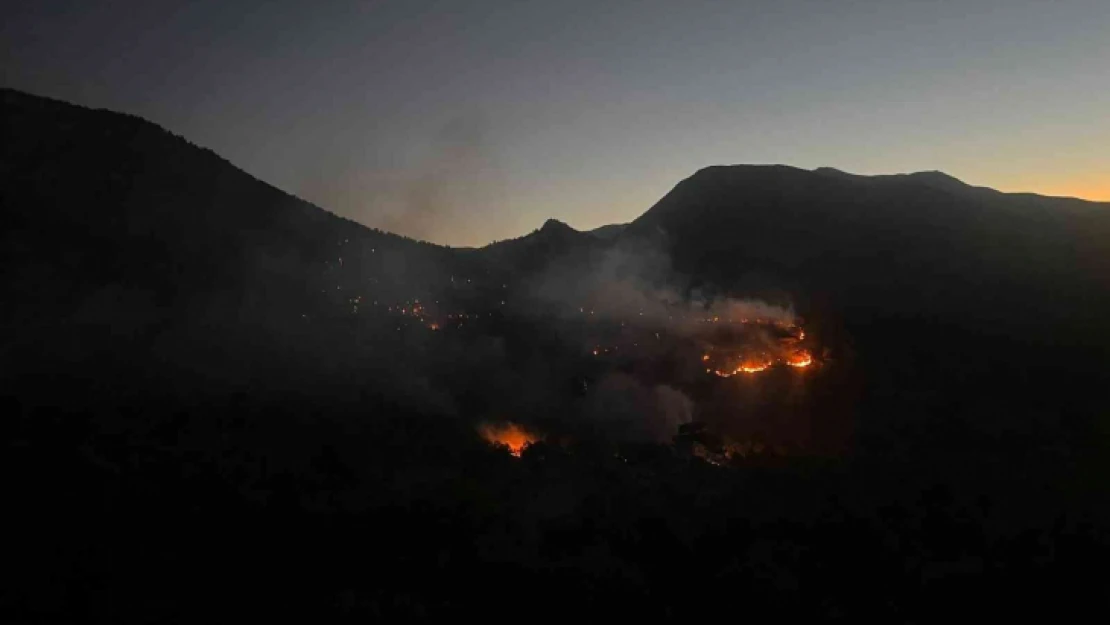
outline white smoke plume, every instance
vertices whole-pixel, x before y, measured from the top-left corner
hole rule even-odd
[[[586,259],[571,257],[556,260],[532,286],[534,298],[567,315],[587,314],[599,319],[655,326],[677,332],[689,332],[698,321],[717,317],[722,321],[760,320],[789,324],[795,322],[796,315],[792,305],[773,303],[740,295],[717,294],[689,287],[689,281],[673,269],[669,256],[659,246],[640,243],[623,243],[606,250],[597,257]]]

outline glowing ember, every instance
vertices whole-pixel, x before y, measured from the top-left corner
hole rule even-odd
[[[803,368],[813,365],[815,361],[811,353],[799,346],[807,335],[797,320],[790,322],[773,320],[741,318],[738,323],[735,318],[708,317],[703,320],[711,324],[718,321],[729,324],[724,329],[705,335],[701,360],[706,372],[726,379],[741,374],[754,374],[783,366]],[[755,346],[759,351],[750,351]]]
[[[488,442],[496,446],[507,448],[513,457],[520,457],[524,449],[536,441],[538,437],[512,422],[503,424],[483,424],[479,429],[481,436]]]
[[[807,367],[813,363],[812,355],[807,350],[800,350],[791,354],[786,361],[786,364],[792,367],[801,368]]]

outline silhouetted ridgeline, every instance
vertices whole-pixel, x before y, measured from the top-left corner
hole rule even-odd
[[[935,173],[872,177],[780,167],[718,167],[695,173],[633,223],[582,233],[553,220],[531,234],[476,250],[453,250],[362,227],[261,183],[210,152],[138,118],[4,90],[0,92],[0,392],[0,440],[9,548],[3,554],[0,619],[6,622],[250,622],[282,616],[327,623],[403,617],[579,618],[613,613],[634,618],[931,621],[959,618],[1065,617],[1101,602],[1107,585],[1098,569],[1109,553],[1107,338],[1110,223],[1104,204],[993,192]],[[759,295],[758,309],[797,310],[826,353],[813,371],[769,371],[766,378],[720,379],[704,373],[667,314]],[[614,337],[655,314],[660,324],[627,340],[651,340],[652,362],[599,359],[582,341],[604,330]],[[732,416],[757,437],[783,431],[806,443],[784,451],[755,439],[727,462],[708,463],[725,443],[706,423]],[[516,457],[481,440],[475,426],[487,419],[514,420],[547,436]]]
[[[79,107],[6,89],[0,93],[2,112],[2,249],[5,271],[0,289],[6,302],[0,321],[6,329],[4,349],[30,370],[40,364],[55,373],[68,361],[83,368],[91,358],[146,359],[136,369],[151,369],[150,352],[162,352],[156,361],[186,362],[194,369],[217,367],[247,353],[259,354],[304,329],[289,324],[332,313],[351,298],[354,287],[371,285],[382,301],[399,301],[448,279],[447,267],[466,267],[465,253],[370,229],[338,217],[254,179],[213,153],[134,116]]]
[[[802,298],[823,299],[851,318],[863,321],[898,316],[941,320],[983,329],[993,325],[1001,332],[1030,332],[1039,338],[1108,340],[1106,318],[1110,310],[1110,204],[1000,192],[968,185],[936,171],[894,176],[856,176],[830,169],[808,171],[782,166],[707,167],[681,183],[626,229],[625,235],[664,236],[677,268],[718,282],[769,281],[791,284]]]

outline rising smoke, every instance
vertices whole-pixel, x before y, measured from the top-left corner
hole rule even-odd
[[[496,186],[496,168],[490,143],[489,123],[481,114],[467,114],[450,119],[436,131],[426,152],[410,169],[402,174],[387,195],[388,212],[381,221],[385,230],[422,240],[438,240],[459,228],[467,228],[475,220],[466,210],[490,202],[490,189]]]
[[[584,310],[599,318],[617,322],[630,322],[639,325],[653,325],[673,332],[688,333],[697,321],[707,318],[763,320],[791,324],[797,319],[792,305],[711,292],[703,287],[695,287],[690,279],[674,269],[669,255],[661,242],[629,241],[623,240],[595,255],[584,257],[569,256],[554,260],[530,288],[533,298],[569,316]]]

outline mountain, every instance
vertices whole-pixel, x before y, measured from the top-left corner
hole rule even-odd
[[[69,362],[78,371],[92,362],[114,361],[126,369],[150,369],[154,362],[190,363],[189,368],[218,379],[238,356],[251,353],[264,361],[291,341],[306,345],[304,322],[349,313],[354,298],[397,303],[449,288],[451,276],[477,272],[474,255],[371,229],[336,216],[251,177],[217,155],[138,117],[107,111],[90,109],[6,89],[0,91],[0,260],[6,268],[0,281],[0,298],[9,303],[0,314],[5,339],[0,345],[4,357],[23,363],[23,373],[63,370]],[[307,363],[314,359],[304,354],[293,359]],[[243,362],[239,370],[260,369]]]
[[[0,620],[7,622],[203,622],[297,616],[337,623],[379,617],[566,611],[568,618],[611,604],[631,619],[669,614],[719,618],[722,596],[758,620],[868,616],[886,621],[936,620],[969,610],[1029,612],[1012,597],[1037,597],[1052,616],[1101,594],[1090,572],[1110,553],[1107,444],[1108,205],[979,189],[937,172],[875,177],[776,166],[707,168],[685,180],[633,223],[583,233],[553,219],[528,235],[470,251],[445,248],[362,227],[258,181],[214,154],[141,119],[4,90],[0,92],[0,408],[0,445],[14,539],[4,556],[19,573],[0,595]],[[806,318],[787,341],[813,350],[813,364],[721,379],[704,368],[707,336],[693,341],[663,319],[715,296],[785,298]],[[514,421],[533,444],[513,455],[479,436],[490,422]],[[755,324],[763,342],[779,332]],[[609,307],[583,306],[583,294]]]
[[[677,273],[727,292],[756,294],[786,291],[802,316],[813,321],[813,334],[842,337],[838,358],[851,361],[865,388],[855,419],[858,443],[881,455],[930,457],[1043,455],[1047,444],[1084,446],[1099,438],[1107,403],[1096,390],[1110,383],[1104,361],[1110,342],[1110,204],[1003,192],[971,186],[937,171],[891,176],[858,176],[828,169],[809,171],[783,166],[722,166],[703,169],[683,181],[622,232],[621,239],[646,239],[665,250]]]
[[[660,249],[686,287],[736,295],[788,294],[803,312],[821,309],[863,326],[877,320],[909,318],[1041,340],[1105,344],[1110,309],[1110,205],[997,191],[968,185],[939,171],[887,176],[858,176],[827,167],[811,171],[782,166],[707,167],[680,183],[635,221],[582,232],[554,219],[530,234],[475,250],[455,250],[381,232],[338,217],[253,178],[210,151],[134,116],[80,107],[7,89],[0,91],[0,201],[3,205],[2,259],[6,267],[0,293],[20,305],[5,307],[0,319],[10,338],[2,347],[43,363],[78,358],[77,344],[87,353],[129,345],[145,349],[154,343],[238,340],[262,332],[256,342],[290,335],[302,319],[331,318],[354,302],[375,306],[421,299],[484,302],[504,299],[504,289],[527,282],[557,263],[563,276],[594,271],[611,250]]]
[[[548,219],[541,227],[526,235],[516,238],[497,242],[483,248],[479,252],[483,259],[492,266],[511,270],[509,279],[514,280],[524,279],[542,271],[554,261],[571,259],[584,262],[591,256],[607,247],[607,239],[595,237],[591,233],[581,232],[556,219]]]
[[[664,242],[677,269],[706,280],[743,289],[745,285],[771,283],[789,287],[801,300],[821,299],[859,321],[895,316],[927,318],[1012,332],[1042,331],[1052,336],[1106,336],[1105,318],[1110,311],[1110,204],[1023,194],[1009,194],[971,186],[937,171],[890,176],[857,176],[827,168],[809,171],[783,166],[722,166],[703,169],[675,187],[622,233],[622,237],[653,237]]]
[[[628,224],[611,224],[602,226],[589,231],[589,233],[598,238],[605,240],[610,240],[620,235],[624,230]]]
[[[423,266],[455,261],[454,251],[371,229],[327,212],[252,177],[211,152],[138,117],[80,107],[6,89],[0,92],[3,146],[0,153],[5,250],[8,264],[36,274],[9,281],[6,288],[25,289],[29,295],[62,300],[21,301],[34,316],[57,314],[91,285],[117,284],[149,290],[168,303],[175,299],[265,281],[269,296],[301,298],[304,269],[339,259],[343,245],[405,254],[407,262],[399,264],[398,283],[413,279]],[[58,282],[43,289],[40,278]]]

